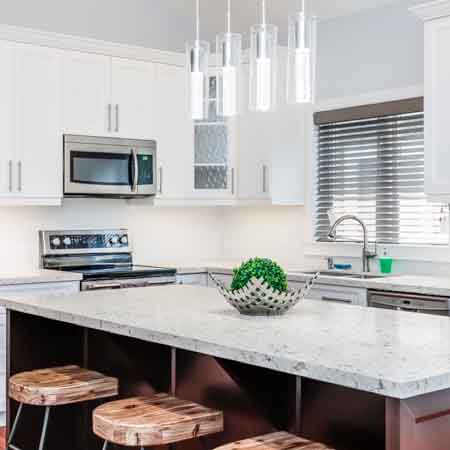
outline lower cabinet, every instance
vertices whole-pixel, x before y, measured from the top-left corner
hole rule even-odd
[[[5,286],[0,286],[0,298],[11,296],[17,297],[43,295],[52,295],[56,296],[67,295],[78,292],[80,288],[79,282],[59,282],[57,283],[41,283],[21,285]],[[7,357],[6,338],[6,312],[5,308],[0,308],[0,427],[5,425],[6,421],[6,361]]]
[[[198,274],[189,274],[177,275],[177,284],[182,285],[200,286],[204,286],[204,287],[208,286],[208,274],[206,273],[200,273]]]
[[[318,284],[318,285],[313,287],[309,293],[308,298],[314,300],[319,300],[328,302],[363,306],[367,306],[367,290],[363,288],[357,288]]]

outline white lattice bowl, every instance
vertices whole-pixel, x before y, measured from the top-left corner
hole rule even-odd
[[[264,280],[256,278],[251,279],[245,287],[239,290],[232,291],[226,287],[221,281],[217,279],[210,273],[210,276],[227,302],[242,314],[248,315],[271,316],[284,314],[292,308],[307,295],[320,274],[318,272],[314,277],[307,281],[304,288],[300,290],[282,292],[275,290],[267,284]]]

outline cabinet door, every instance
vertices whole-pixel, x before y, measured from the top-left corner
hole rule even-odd
[[[113,134],[124,138],[145,139],[154,139],[155,135],[155,127],[153,110],[154,108],[154,99],[155,67],[152,63],[116,58],[112,58],[112,67]]]
[[[450,61],[448,57],[448,49],[450,45],[450,16],[425,23],[425,189],[427,194],[450,196],[450,174],[448,169],[450,165],[450,136],[448,132],[448,106],[450,102]]]
[[[234,119],[225,119],[216,115],[217,103],[217,75],[216,71],[211,71],[210,82],[209,116],[206,120],[196,121],[194,128],[194,191],[196,199],[210,199],[220,201],[234,199],[236,191],[236,173],[234,159],[236,136],[236,127]]]
[[[15,91],[14,72],[14,44],[6,42],[0,41],[0,58],[1,62],[0,79],[0,169],[0,195],[9,195],[12,190],[12,172],[14,141],[14,95]]]
[[[157,112],[155,119],[156,130],[155,135],[157,142],[158,186],[158,197],[165,199],[175,198],[179,199],[192,198],[194,180],[193,173],[194,149],[194,124],[187,111],[187,88],[185,68],[157,64],[156,69],[156,77],[155,108]]]
[[[270,198],[270,170],[272,143],[273,139],[271,125],[271,117],[272,113],[264,113],[248,111],[249,97],[249,65],[244,65],[242,69],[241,90],[242,114],[238,119],[239,154],[238,159],[238,198],[244,200],[262,200]]]
[[[106,56],[67,51],[63,55],[63,127],[65,133],[93,135],[98,136],[109,135],[112,131],[111,77],[111,58]]]
[[[25,45],[17,45],[16,66],[16,81],[17,85],[16,96],[16,150],[17,154],[15,170],[17,174],[17,190],[25,196],[36,197],[61,197],[62,191],[62,60],[60,51],[37,46]]]

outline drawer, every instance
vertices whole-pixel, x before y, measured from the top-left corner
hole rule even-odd
[[[353,288],[337,286],[321,285],[316,285],[311,290],[308,296],[309,299],[324,301],[332,303],[337,303],[354,305],[367,306],[367,290],[362,288]]]
[[[193,274],[181,275],[177,275],[177,284],[183,285],[204,286],[206,287],[208,284],[208,274],[206,273],[202,273],[200,274]]]

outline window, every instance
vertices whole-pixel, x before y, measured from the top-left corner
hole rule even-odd
[[[428,202],[424,193],[424,126],[423,99],[408,100],[319,113],[315,115],[318,147],[317,158],[316,222],[315,227],[316,241],[326,240],[331,221],[345,214],[356,215],[366,223],[370,240],[382,243],[414,245],[446,245],[449,240],[448,232],[442,224],[447,224],[448,205]],[[348,220],[337,228],[337,240],[361,240],[362,236],[360,225]]]

